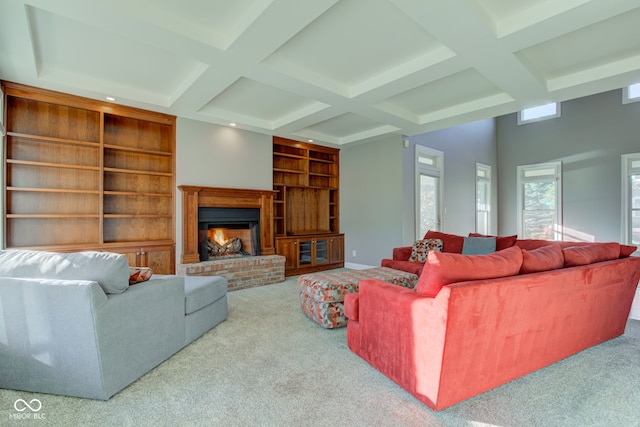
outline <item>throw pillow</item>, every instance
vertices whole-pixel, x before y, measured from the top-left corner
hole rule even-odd
[[[416,286],[416,291],[420,296],[435,297],[443,286],[453,283],[470,280],[489,279],[510,276],[518,274],[522,264],[522,251],[517,247],[511,247],[491,254],[483,255],[465,255],[432,251],[428,255],[426,264]]]
[[[462,254],[470,255],[481,254],[486,254],[491,253],[496,251],[496,237],[465,237],[463,247]]]
[[[619,258],[624,258],[628,257],[632,254],[637,250],[637,246],[628,245],[622,244],[620,244],[620,253]]]
[[[562,248],[557,244],[551,244],[549,245],[540,247],[536,249],[528,250],[522,249],[523,261],[520,271],[521,274],[525,274],[551,270],[562,268],[564,265],[564,258]]]
[[[412,252],[408,260],[412,262],[418,262],[425,263],[428,253],[433,250],[437,251],[442,252],[443,244],[440,239],[425,239],[414,242],[412,248]]]
[[[463,246],[464,242],[464,237],[452,234],[429,230],[425,235],[423,239],[439,239],[443,242],[442,252],[458,253],[458,254],[462,253]]]
[[[517,235],[505,236],[496,236],[484,235],[477,233],[469,233],[469,237],[496,237],[496,251],[502,250],[515,245],[517,241]]]
[[[152,269],[148,267],[129,267],[129,274],[130,272],[129,280],[129,284],[131,285],[146,281],[148,281],[152,276]]]
[[[564,266],[569,267],[592,264],[598,262],[616,259],[619,258],[620,252],[620,247],[619,243],[613,242],[608,243],[596,243],[578,246],[574,246],[563,248],[564,260]]]

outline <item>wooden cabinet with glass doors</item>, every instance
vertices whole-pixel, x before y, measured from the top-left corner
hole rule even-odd
[[[343,244],[344,240],[339,228],[339,150],[332,148],[277,137],[273,137],[273,183],[276,194],[274,201],[274,227],[276,234],[276,252],[287,257],[285,275],[292,275],[335,268],[344,266]]]

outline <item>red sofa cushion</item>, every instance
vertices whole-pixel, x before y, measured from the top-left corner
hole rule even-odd
[[[567,267],[585,265],[603,261],[611,260],[619,258],[620,254],[620,243],[610,242],[608,243],[594,243],[587,245],[574,246],[566,247],[562,249],[564,256],[564,266]]]
[[[515,245],[517,240],[517,235],[505,236],[495,236],[485,235],[478,233],[469,233],[469,237],[496,237],[496,251],[502,250],[511,247]]]
[[[453,283],[470,280],[497,278],[519,274],[523,258],[521,249],[517,247],[511,247],[494,253],[482,255],[466,255],[450,253],[442,253],[433,251],[429,253],[425,266],[416,286],[416,291],[420,296],[435,297],[443,286]]]
[[[419,276],[421,274],[425,264],[424,262],[416,262],[406,261],[391,259],[383,259],[381,262],[381,266],[390,268],[415,274]]]
[[[459,254],[462,253],[464,241],[464,237],[462,236],[440,232],[438,231],[428,230],[423,239],[439,239],[443,242],[442,248],[442,252],[457,253]]]
[[[564,256],[560,245],[554,244],[543,246],[530,250],[522,249],[523,259],[522,265],[520,271],[521,274],[525,274],[551,270],[562,268],[564,265]]]

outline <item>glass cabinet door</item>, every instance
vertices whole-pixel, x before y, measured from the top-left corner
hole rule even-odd
[[[300,240],[299,243],[299,266],[310,265],[313,263],[313,240]]]
[[[315,263],[318,264],[327,263],[329,260],[329,252],[328,239],[319,239],[315,241]]]

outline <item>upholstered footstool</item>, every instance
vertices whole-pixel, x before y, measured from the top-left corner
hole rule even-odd
[[[322,272],[303,275],[298,278],[298,284],[301,309],[308,317],[324,328],[334,328],[346,326],[347,320],[344,314],[344,298],[346,294],[358,291],[358,285],[361,280],[375,278],[393,284],[409,288],[414,288],[418,280],[418,275],[385,267],[379,267],[370,269],[333,272]]]
[[[228,280],[220,276],[184,276],[185,300],[185,344],[189,343],[197,338],[223,321],[227,318],[227,292]]]

